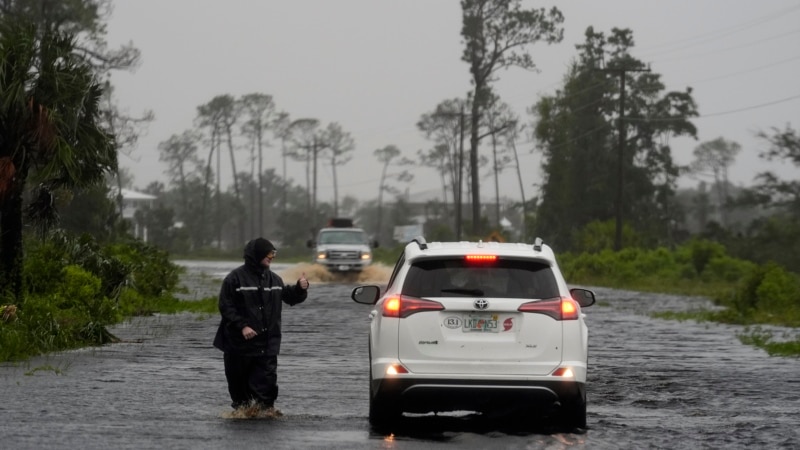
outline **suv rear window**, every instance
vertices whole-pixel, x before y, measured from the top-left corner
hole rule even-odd
[[[470,264],[462,258],[457,259],[424,260],[414,263],[410,268],[402,289],[404,295],[416,297],[471,297],[480,296],[506,298],[522,298],[541,299],[559,297],[559,292],[554,275],[549,265],[537,261],[507,260],[502,259],[490,264]]]

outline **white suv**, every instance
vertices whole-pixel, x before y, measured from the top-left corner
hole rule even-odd
[[[406,412],[417,413],[456,411],[488,412],[517,405],[525,415],[555,418],[558,424],[571,428],[586,428],[586,393],[588,334],[581,308],[595,304],[594,292],[584,289],[569,289],[560,271],[552,250],[537,238],[534,244],[485,242],[427,242],[421,237],[408,243],[395,266],[384,293],[377,285],[357,286],[350,295],[355,302],[372,305],[369,341],[370,377],[369,420],[376,427],[391,426]]]

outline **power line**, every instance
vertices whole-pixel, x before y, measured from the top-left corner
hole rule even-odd
[[[692,120],[727,115],[761,108],[794,100],[800,98],[800,94],[781,99],[731,110],[714,113],[695,116],[689,118]],[[686,118],[680,117],[675,118],[667,117],[644,117],[642,118],[626,118],[625,120],[630,122],[645,121],[660,121],[664,122],[682,120],[686,120]]]
[[[698,58],[730,51],[735,50],[739,50],[761,44],[761,43],[778,39],[800,33],[800,29],[796,29],[791,31],[772,36],[737,46],[724,48],[706,52],[659,60],[660,63],[690,59]]]
[[[712,77],[698,80],[685,84],[695,84],[702,83],[710,81],[714,81],[748,73],[750,73],[798,60],[800,60],[800,55],[790,58],[745,70]]]
[[[779,18],[783,18],[789,14],[800,10],[800,5],[795,5],[740,24],[735,25],[684,39],[655,45],[650,48],[665,47],[693,41],[697,44],[709,42],[729,36]],[[662,51],[652,52],[650,56],[674,52],[697,46],[691,45]],[[647,51],[648,49],[642,49]]]

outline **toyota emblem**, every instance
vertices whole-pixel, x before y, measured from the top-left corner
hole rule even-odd
[[[478,310],[485,310],[488,308],[489,304],[488,300],[484,299],[476,299],[474,302],[474,307]]]

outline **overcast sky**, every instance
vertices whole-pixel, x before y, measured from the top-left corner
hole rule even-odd
[[[129,157],[121,156],[121,165],[132,170],[139,189],[156,180],[166,182],[165,166],[159,162],[158,144],[192,127],[198,106],[223,93],[238,96],[256,92],[272,95],[278,109],[289,113],[292,119],[317,118],[323,126],[337,121],[356,141],[355,159],[339,170],[339,193],[364,199],[375,198],[381,171],[372,151],[393,143],[409,158],[416,158],[416,150],[432,148],[416,129],[417,120],[445,99],[463,98],[470,88],[467,64],[461,61],[461,12],[458,0],[117,0],[107,27],[111,46],[131,42],[142,51],[142,65],[132,73],[114,73],[113,80],[121,109],[134,116],[151,109],[156,118]],[[754,136],[757,131],[790,125],[797,129],[800,103],[800,3],[795,0],[569,0],[558,2],[527,2],[533,7],[558,7],[565,16],[563,43],[551,46],[539,43],[529,48],[540,73],[512,69],[498,74],[497,93],[528,123],[532,117],[525,111],[543,95],[550,95],[557,89],[589,25],[608,34],[613,27],[631,29],[636,43],[632,55],[650,64],[653,72],[661,74],[667,91],[682,91],[691,85],[701,116],[693,121],[699,129],[698,140],[674,139],[670,142],[676,162],[687,165],[697,144],[720,137],[738,142],[743,148],[729,177],[737,185],[751,185],[756,172],[770,170],[797,179],[797,167],[765,162],[757,157],[766,144]],[[536,195],[541,181],[540,155],[529,141],[518,144],[526,199]],[[418,169],[409,193],[440,189],[439,175],[432,169]],[[332,200],[332,179],[329,166],[320,167],[319,200]],[[507,171],[501,185],[501,196],[520,198],[515,172]],[[289,162],[289,179],[304,187],[304,165]],[[278,146],[268,150],[266,166],[282,171]],[[481,193],[487,199],[494,195],[493,182],[484,180]],[[246,167],[247,151],[241,150],[236,168]],[[681,179],[681,186],[695,186],[697,180]]]

